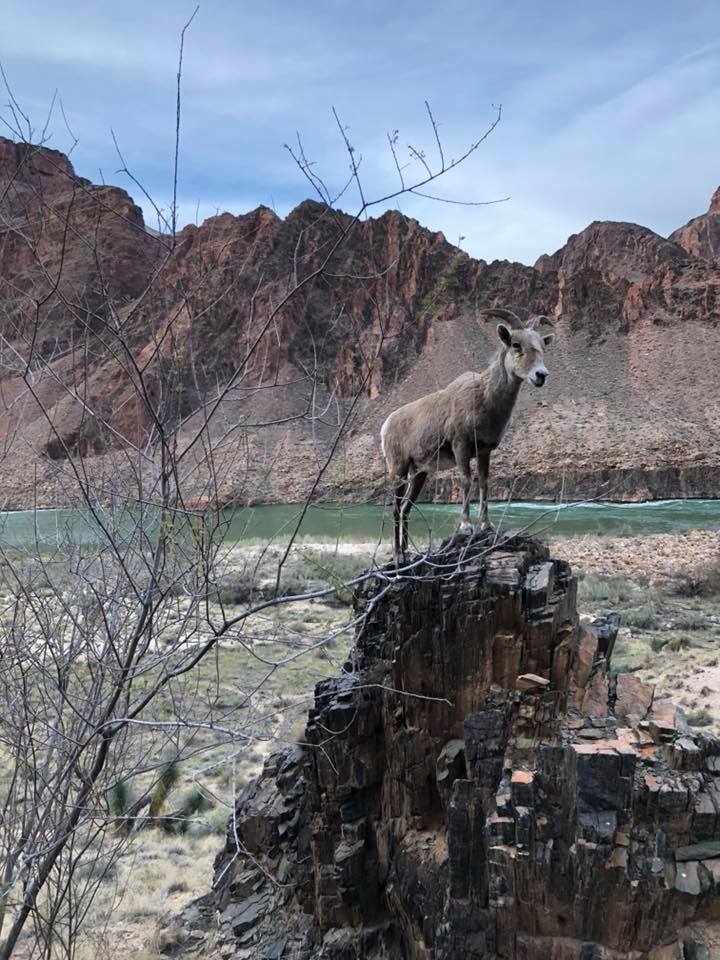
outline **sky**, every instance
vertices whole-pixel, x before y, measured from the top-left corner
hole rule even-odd
[[[332,112],[334,107],[358,160],[365,200],[380,199],[398,190],[399,179],[386,134],[397,131],[397,150],[406,180],[423,178],[423,165],[409,154],[411,145],[435,171],[440,156],[424,103],[430,102],[446,159],[457,158],[487,130],[501,105],[501,123],[467,160],[423,190],[452,203],[408,195],[371,207],[372,216],[393,205],[477,257],[533,263],[540,254],[552,252],[595,219],[637,222],[665,235],[705,209],[720,180],[720,3],[716,0],[607,0],[603,3],[562,0],[434,0],[362,1],[203,0],[185,37],[177,216],[182,225],[221,212],[242,213],[264,203],[282,216],[313,192],[284,145],[301,139],[308,159],[331,191],[339,192],[348,180],[349,158]],[[181,29],[195,8],[195,0],[95,0],[63,4],[46,0],[3,0],[0,21],[0,59],[14,96],[33,124],[35,140],[46,126],[47,145],[68,152],[79,175],[125,187],[144,208],[149,225],[158,225],[151,205],[124,173],[113,142],[113,132],[128,168],[163,211],[172,203],[177,59]],[[337,205],[351,213],[359,208],[358,190],[352,183]],[[6,90],[0,90],[0,117],[12,125]]]

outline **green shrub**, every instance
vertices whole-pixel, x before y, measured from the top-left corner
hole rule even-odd
[[[368,563],[366,558],[352,554],[346,555],[330,551],[307,551],[302,555],[318,580],[325,586],[334,588],[334,596],[341,605],[348,605],[352,603],[354,590],[352,586],[348,587],[347,582],[353,580],[363,574],[368,569]]]
[[[226,606],[238,606],[258,602],[271,597],[275,595],[275,580],[271,585],[259,586],[259,578],[255,572],[249,571],[226,579],[218,588],[217,596],[219,602]],[[281,597],[300,595],[322,589],[326,586],[322,581],[308,577],[304,572],[292,569],[282,575],[277,593]]]
[[[660,625],[660,620],[657,613],[656,607],[652,604],[644,604],[638,607],[627,609],[623,614],[623,619],[627,625],[642,630],[652,630],[657,629]]]
[[[578,590],[578,597],[581,601],[594,602],[603,601],[613,603],[620,603],[629,601],[633,595],[633,584],[626,578],[618,575],[608,576],[599,576],[586,572],[579,581]]]
[[[691,726],[700,727],[707,726],[712,723],[712,716],[707,709],[703,707],[695,710],[689,711],[686,716],[687,721]]]
[[[346,586],[347,582],[359,577],[368,569],[370,558],[362,555],[344,554],[330,550],[305,549],[300,554],[292,552],[283,568],[277,591],[277,596],[286,597],[306,594],[329,589],[335,591],[324,598],[326,602],[345,606],[352,602],[354,588]],[[258,602],[275,596],[277,567],[267,564],[259,570],[250,565],[244,570],[234,572],[222,578],[217,586],[216,599],[224,606],[239,606]]]
[[[198,787],[193,787],[182,800],[179,808],[162,821],[162,826],[165,832],[185,834],[190,826],[190,820],[198,814],[210,809],[211,803],[205,793]]]
[[[149,818],[157,818],[160,814],[167,801],[169,794],[177,783],[180,775],[180,764],[176,761],[171,761],[162,768],[152,793],[148,814]]]
[[[673,618],[673,628],[693,631],[706,629],[709,625],[707,617],[704,613],[697,611],[686,611]]]
[[[132,805],[133,801],[133,795],[131,787],[127,781],[121,781],[109,790],[107,796],[111,814],[116,817],[123,817],[128,811]]]
[[[335,576],[339,576],[345,581],[353,579],[360,576],[367,571],[369,564],[369,557],[357,554],[342,554],[328,550],[315,553],[316,560],[323,566],[331,568]]]
[[[224,835],[227,829],[228,822],[230,815],[230,811],[224,806],[216,806],[207,814],[205,819],[211,832],[218,835]]]
[[[616,676],[622,673],[632,673],[636,672],[640,669],[639,665],[635,665],[628,663],[618,663],[612,665],[608,672],[611,677]]]
[[[217,600],[224,606],[240,606],[258,598],[257,578],[254,572],[242,572],[226,578],[217,587]]]

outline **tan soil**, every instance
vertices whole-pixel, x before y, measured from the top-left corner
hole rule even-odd
[[[685,575],[694,574],[715,561],[720,560],[720,531],[693,530],[684,533],[612,538],[590,537],[558,539],[552,543],[553,554],[566,560],[573,566],[598,575],[622,575],[629,578],[646,578],[652,583],[665,583]]]

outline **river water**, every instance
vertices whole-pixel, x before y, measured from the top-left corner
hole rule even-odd
[[[553,537],[589,535],[609,536],[680,532],[691,529],[720,529],[720,500],[669,500],[640,503],[605,503],[552,505],[545,503],[490,504],[490,514],[494,524],[509,528],[528,528],[531,533]],[[240,508],[224,511],[220,528],[226,542],[250,543],[287,541],[300,523],[298,535],[302,540],[323,542],[346,542],[387,541],[392,539],[392,517],[390,508],[372,505],[316,505],[309,508],[300,522],[302,505],[289,504]],[[81,511],[60,510],[0,512],[0,546],[4,549],[31,549],[35,546],[51,548],[63,542],[92,543],[98,540],[97,529]],[[457,504],[440,505],[420,504],[411,513],[411,534],[420,542],[427,542],[429,535],[436,542],[454,529],[460,512]]]

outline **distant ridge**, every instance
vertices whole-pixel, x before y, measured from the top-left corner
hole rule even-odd
[[[327,469],[318,492],[327,498],[379,497],[384,483],[377,438],[380,423],[393,407],[444,384],[465,369],[482,367],[496,347],[494,326],[476,323],[479,309],[493,304],[552,316],[559,336],[547,358],[551,380],[541,392],[524,388],[511,431],[494,460],[495,496],[584,498],[606,493],[616,499],[720,496],[720,398],[716,387],[720,358],[720,189],[706,212],[665,239],[635,223],[595,222],[532,267],[506,261],[478,261],[395,210],[358,224],[321,277],[306,285],[282,310],[245,373],[244,388],[222,412],[226,422],[285,420],[237,449],[250,449],[255,480],[228,470],[220,489],[226,502],[302,500],[336,433],[330,420],[309,422],[307,370],[315,370],[320,382],[314,401],[320,410],[334,396],[336,416],[361,391],[342,449],[342,467]],[[21,355],[29,322],[26,294],[44,299],[36,348],[45,352],[54,374],[43,383],[43,398],[69,449],[110,465],[120,436],[135,436],[146,427],[125,375],[99,346],[84,370],[70,349],[88,318],[105,316],[109,305],[127,320],[127,337],[139,355],[148,352],[156,332],[172,318],[174,348],[193,358],[179,386],[179,410],[187,416],[232,372],[260,321],[300,275],[318,268],[349,216],[307,199],[283,219],[264,206],[240,216],[225,213],[180,231],[177,248],[149,292],[145,292],[165,253],[162,236],[145,227],[140,209],[124,190],[79,179],[64,154],[0,139],[0,297],[3,335]],[[0,478],[0,496],[7,506],[63,503],[63,452],[9,363],[0,368],[0,442],[7,446]],[[115,438],[94,434],[59,384],[69,378],[111,417]],[[428,493],[441,499],[455,494],[450,479],[440,479]],[[53,280],[75,308],[70,312],[53,291]],[[250,386],[278,384],[255,394]],[[22,443],[15,441],[20,420]]]

